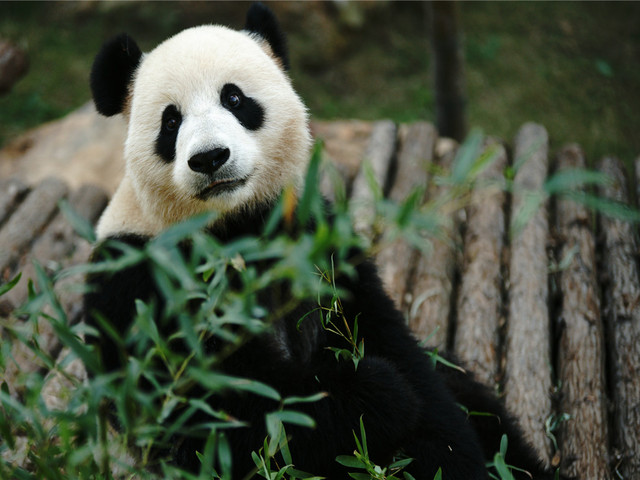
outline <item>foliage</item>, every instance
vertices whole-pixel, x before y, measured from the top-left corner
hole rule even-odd
[[[138,250],[116,242],[120,257],[61,271],[50,277],[38,266],[27,303],[14,314],[16,321],[3,321],[0,354],[1,387],[0,392],[0,477],[21,479],[114,478],[146,478],[229,479],[233,467],[226,432],[244,425],[227,412],[213,410],[206,399],[224,390],[239,390],[272,400],[275,407],[264,418],[267,435],[261,448],[252,455],[258,475],[268,479],[318,478],[297,470],[288,445],[287,425],[312,429],[315,420],[299,411],[300,404],[322,400],[323,393],[306,398],[284,398],[270,386],[254,380],[230,376],[221,372],[218,365],[252,337],[269,330],[275,320],[308,299],[316,299],[325,329],[344,338],[346,348],[335,351],[337,359],[358,363],[365,353],[365,342],[346,326],[339,292],[333,280],[338,274],[351,275],[352,271],[335,272],[351,247],[365,245],[352,231],[348,205],[339,203],[330,224],[317,188],[321,154],[317,148],[311,163],[306,188],[297,206],[284,195],[267,225],[265,234],[223,244],[201,230],[215,217],[205,214],[172,227]],[[156,304],[139,302],[133,325],[129,332],[117,332],[103,318],[103,325],[117,344],[132,351],[124,367],[118,372],[105,373],[92,346],[82,339],[98,332],[84,324],[71,324],[56,295],[55,282],[72,274],[114,271],[144,261],[151,262],[154,278],[168,301],[162,317]],[[435,181],[448,187],[442,196],[420,204],[424,190],[418,189],[399,205],[380,197],[375,204],[376,216],[384,229],[422,249],[434,235],[440,235],[448,214],[465,205],[474,186],[482,186],[480,175],[496,156],[483,147],[482,135],[477,131],[460,147],[451,172],[436,172]],[[354,435],[355,451],[336,460],[353,469],[352,478],[411,478],[403,469],[411,459],[399,459],[387,466],[377,466],[369,458],[364,428],[361,423],[360,436]],[[170,460],[174,440],[187,430],[207,440],[201,453],[202,467],[198,475],[181,472]],[[604,179],[580,171],[573,177],[563,173],[549,179],[542,192],[532,192],[540,198],[560,193],[568,196]],[[270,312],[259,301],[260,291],[283,282],[291,286],[291,299]],[[276,224],[291,220],[294,208],[299,218],[311,220],[317,227],[293,236],[276,234]],[[507,439],[489,466],[501,479],[511,478],[505,460]],[[40,332],[46,327],[52,329],[63,348],[60,355],[46,349]],[[28,350],[34,368],[16,373],[18,349]],[[212,337],[219,338],[225,347],[213,354],[204,349],[205,340]],[[180,329],[167,337],[161,327],[169,316],[176,319]],[[71,214],[72,222],[83,236],[93,238],[92,229]],[[593,197],[592,205],[606,212],[623,208]],[[204,412],[208,420],[195,426],[187,424],[189,417]],[[193,244],[190,255],[183,255],[178,245],[186,238]],[[171,346],[182,341],[191,353],[186,357]],[[92,374],[86,379],[76,373],[80,363]],[[0,286],[0,295],[9,291],[18,279]],[[434,362],[443,362],[437,351],[428,353]],[[257,264],[270,263],[267,269],[259,270]],[[506,188],[509,178],[497,183]],[[151,388],[138,388],[142,381]],[[239,280],[232,287],[230,277]],[[367,254],[380,247],[374,244]]]
[[[402,473],[404,480],[415,480],[414,477],[407,472],[402,472],[403,468],[412,462],[412,458],[403,458],[397,459],[387,467],[381,467],[375,464],[369,457],[367,445],[366,434],[362,417],[360,419],[360,438],[354,433],[354,438],[356,445],[356,449],[352,456],[342,455],[337,457],[336,461],[344,466],[365,471],[367,473],[351,473],[348,475],[357,480],[399,480],[398,474]]]

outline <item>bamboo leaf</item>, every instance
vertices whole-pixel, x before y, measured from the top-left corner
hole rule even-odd
[[[22,273],[18,273],[12,280],[1,285],[0,286],[0,296],[4,295],[6,293],[15,287],[20,280]]]
[[[336,457],[335,461],[344,466],[352,468],[359,468],[363,469],[365,468],[362,463],[359,459],[353,456],[343,455]]]

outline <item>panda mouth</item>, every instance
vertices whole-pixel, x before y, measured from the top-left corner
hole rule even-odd
[[[202,190],[195,196],[199,199],[204,200],[221,194],[230,192],[240,187],[246,183],[249,177],[245,177],[243,178],[226,178],[213,180]]]

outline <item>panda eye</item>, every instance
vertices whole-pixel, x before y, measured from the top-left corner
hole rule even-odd
[[[179,128],[181,124],[182,118],[181,114],[175,105],[168,105],[165,109],[162,115],[161,131],[167,134],[174,134]]]
[[[241,98],[239,94],[235,93],[231,93],[228,97],[227,99],[227,103],[229,107],[234,108],[238,107],[241,103]]]
[[[178,119],[176,118],[169,118],[165,121],[164,126],[166,130],[166,131],[171,132],[175,131],[179,127],[180,123]]]
[[[249,130],[254,131],[260,128],[263,124],[265,116],[265,110],[255,98],[246,95],[240,87],[232,83],[228,83],[223,86],[220,95],[219,99],[221,106],[231,113],[243,127]]]

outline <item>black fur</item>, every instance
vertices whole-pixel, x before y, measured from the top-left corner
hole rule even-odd
[[[106,116],[112,116],[122,112],[126,103],[130,83],[139,64],[142,53],[135,41],[126,34],[120,34],[105,43],[95,58],[90,75],[90,85],[97,111]]]
[[[176,152],[176,144],[178,133],[182,120],[182,116],[176,105],[168,105],[165,109],[162,114],[160,131],[156,139],[155,148],[156,154],[168,163],[173,162]]]
[[[280,59],[282,66],[285,70],[289,70],[290,66],[286,36],[281,29],[275,16],[271,10],[261,3],[254,3],[248,11],[244,30],[257,34],[268,42],[274,54]]]
[[[233,84],[225,84],[221,90],[220,101],[223,106],[232,113],[244,128],[253,131],[257,130],[264,124],[264,109],[255,99],[245,96],[241,89],[237,86]]]
[[[349,478],[344,468],[334,461],[335,456],[349,454],[354,450],[353,431],[359,431],[359,418],[363,416],[371,458],[380,464],[387,462],[400,450],[415,459],[407,469],[416,479],[432,479],[440,467],[445,479],[467,480],[487,478],[483,446],[489,458],[498,450],[501,433],[509,434],[508,463],[531,470],[535,479],[552,478],[538,468],[537,462],[500,404],[487,390],[464,375],[448,369],[442,372],[433,370],[430,360],[409,332],[402,316],[384,292],[374,265],[367,261],[353,264],[357,274],[355,278],[339,277],[337,286],[347,292],[343,299],[344,315],[351,322],[358,317],[359,337],[365,340],[366,353],[357,370],[350,361],[338,361],[326,347],[344,348],[343,340],[319,327],[319,318],[308,318],[301,333],[295,327],[301,316],[316,306],[315,297],[279,320],[275,327],[284,328],[292,345],[304,344],[305,348],[293,348],[288,358],[278,354],[269,335],[256,337],[220,364],[223,373],[251,378],[271,385],[285,397],[310,395],[322,391],[330,393],[324,400],[295,407],[316,419],[318,428],[289,427],[291,453],[298,468],[333,480]],[[154,302],[160,312],[164,303],[146,265],[139,265],[113,275],[97,274],[88,279],[95,289],[85,297],[86,312],[101,312],[118,332],[126,332],[131,322],[136,298]],[[276,402],[246,393],[227,393],[210,399],[211,407],[247,422],[248,427],[228,430],[227,437],[232,448],[234,478],[241,478],[254,467],[249,453],[261,447],[265,437],[264,415],[277,408]],[[235,216],[210,233],[225,242],[247,235],[259,235],[270,213],[267,207],[244,216]],[[200,467],[194,451],[202,451],[203,440],[195,436],[181,439],[175,461],[196,471]],[[119,351],[103,330],[98,342],[105,367],[110,371],[122,364],[125,353]],[[457,403],[464,404],[469,410],[486,411],[502,417],[484,425],[473,417],[467,418]],[[273,311],[284,293],[270,289],[261,298],[265,307]],[[125,233],[117,239],[139,248],[149,239]],[[95,259],[118,255],[115,249],[97,249]],[[361,258],[361,252],[353,251],[348,258]],[[86,321],[102,330],[90,315]],[[204,422],[208,419],[202,415],[192,421]]]

